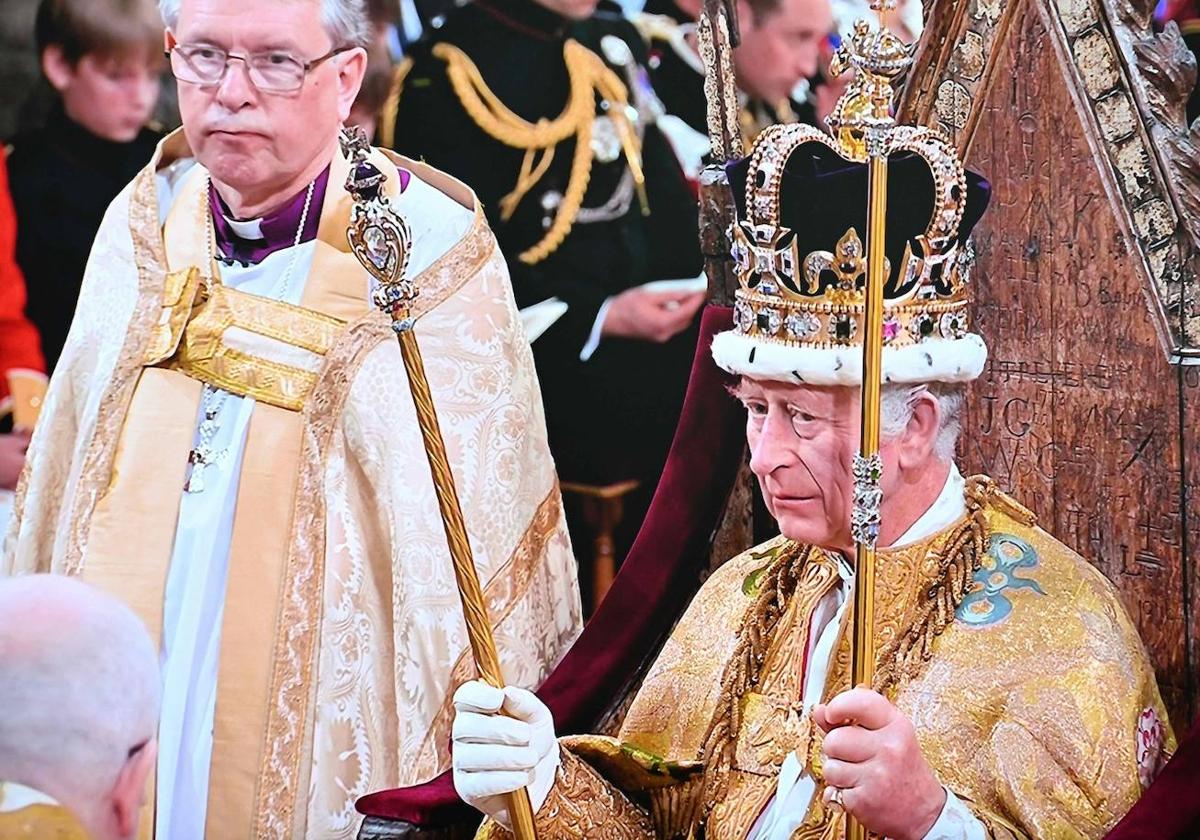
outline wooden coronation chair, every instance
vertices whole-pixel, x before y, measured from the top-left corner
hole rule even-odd
[[[994,186],[991,207],[974,233],[975,325],[989,343],[988,367],[969,392],[960,457],[967,470],[987,472],[1039,515],[1040,525],[1091,561],[1115,584],[1148,649],[1175,728],[1182,735],[1197,713],[1196,648],[1200,601],[1195,575],[1200,546],[1200,127],[1188,127],[1184,110],[1196,80],[1195,62],[1174,23],[1157,33],[1153,24],[1154,0],[926,0],[927,26],[899,108],[904,121],[940,126],[956,142],[968,166],[983,173]]]

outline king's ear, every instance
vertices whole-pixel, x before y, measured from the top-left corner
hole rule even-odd
[[[919,469],[927,465],[930,459],[936,455],[937,441],[942,425],[942,416],[941,407],[936,397],[929,390],[923,389],[911,399],[912,413],[904,432],[897,441],[897,456],[901,470]]]

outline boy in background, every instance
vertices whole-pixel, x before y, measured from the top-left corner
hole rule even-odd
[[[65,342],[90,248],[104,213],[113,198],[149,160],[160,135],[145,126],[158,99],[163,57],[162,23],[152,0],[42,0],[37,13],[36,34],[42,71],[59,98],[44,127],[15,137],[8,162],[11,191],[17,218],[17,261],[25,277],[28,297],[26,312],[40,333],[48,370],[52,370]]]

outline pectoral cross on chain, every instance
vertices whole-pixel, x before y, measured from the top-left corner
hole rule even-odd
[[[218,449],[214,448],[212,443],[219,429],[217,418],[224,401],[225,391],[207,388],[202,401],[204,418],[199,425],[197,432],[198,443],[189,451],[188,460],[190,472],[184,488],[187,493],[202,493],[206,486],[204,476],[208,467],[216,466],[224,462],[228,454],[228,448]]]

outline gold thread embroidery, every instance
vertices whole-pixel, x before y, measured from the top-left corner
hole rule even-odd
[[[584,761],[564,749],[561,754],[562,762],[547,798],[535,816],[537,834],[550,838],[602,836],[608,840],[653,840],[655,835],[652,823],[646,812],[635,805]],[[512,839],[512,834],[492,823],[486,837]]]
[[[233,326],[237,326],[318,354],[326,354],[345,326],[345,322],[338,318],[315,310],[239,291],[222,286],[220,292],[228,301],[229,308],[234,317]]]
[[[242,352],[234,348],[220,346],[210,358],[199,360],[176,360],[165,366],[180,371],[192,378],[239,396],[249,396],[261,402],[293,411],[301,410],[317,382],[317,374],[306,370]]]

